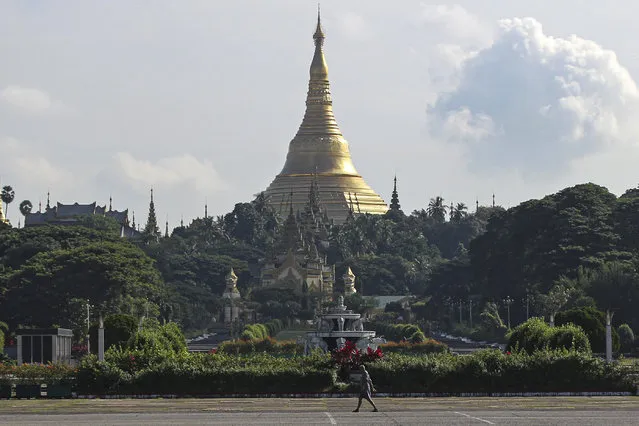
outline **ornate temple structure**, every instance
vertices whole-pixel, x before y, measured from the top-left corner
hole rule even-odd
[[[310,77],[306,103],[306,112],[297,133],[290,143],[286,161],[282,170],[276,177],[265,192],[269,202],[276,210],[290,197],[293,211],[301,210],[305,202],[309,186],[316,179],[318,194],[327,216],[337,224],[343,223],[351,212],[358,214],[384,214],[388,209],[386,203],[364,180],[357,172],[351,158],[349,147],[339,128],[333,113],[327,64],[324,56],[323,45],[325,37],[318,12],[318,21],[314,36],[315,50],[310,69]]]
[[[48,198],[44,213],[40,207],[38,211],[30,213],[25,216],[25,227],[52,225],[78,225],[81,221],[82,217],[93,216],[100,216],[109,217],[115,219],[121,227],[121,237],[133,237],[139,233],[129,224],[128,209],[123,211],[112,210],[112,200],[110,199],[108,210],[106,206],[100,206],[95,202],[88,204],[63,204],[58,202],[55,206],[51,206]]]
[[[262,261],[260,279],[262,287],[288,289],[299,296],[319,295],[327,299],[332,298],[333,288],[335,281],[335,266],[328,264],[326,255],[329,245],[329,236],[331,223],[326,211],[321,207],[319,187],[316,180],[311,180],[310,189],[307,189],[307,201],[303,210],[295,212],[294,207],[295,194],[290,192],[288,201],[289,213],[278,241],[267,254],[266,258]]]

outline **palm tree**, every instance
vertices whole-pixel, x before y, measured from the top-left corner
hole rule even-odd
[[[451,218],[452,220],[457,222],[461,220],[465,217],[467,216],[467,211],[468,209],[465,203],[458,203],[453,209],[451,213]]]
[[[440,223],[444,223],[447,209],[447,206],[444,205],[444,199],[440,196],[436,196],[435,198],[431,198],[426,211],[429,217]]]
[[[24,200],[19,204],[19,209],[21,213],[25,218],[26,221],[26,216],[32,212],[33,207],[32,203],[28,200]]]
[[[13,201],[15,197],[15,193],[12,187],[7,185],[3,187],[0,196],[1,201],[5,202],[6,209],[7,213],[6,214],[8,215],[8,204],[9,204]]]

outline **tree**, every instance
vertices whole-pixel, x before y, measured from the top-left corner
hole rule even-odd
[[[428,205],[426,211],[429,217],[433,219],[438,223],[444,223],[446,214],[447,208],[444,204],[444,199],[440,196],[436,196],[435,198],[431,198]]]
[[[25,218],[26,220],[26,216],[32,212],[33,207],[32,203],[28,200],[24,200],[20,203],[19,208],[20,212]]]
[[[463,203],[458,203],[457,205],[453,207],[452,211],[450,212],[451,216],[451,220],[455,222],[459,222],[460,221],[467,216],[468,212],[467,211],[467,206]]]
[[[626,352],[630,352],[634,346],[635,336],[633,331],[628,324],[621,324],[618,328],[618,332],[622,351]]]
[[[2,188],[2,192],[0,194],[0,199],[4,202],[6,207],[5,209],[8,215],[8,205],[14,200],[15,196],[15,192],[12,187],[7,185]]]
[[[545,295],[541,294],[538,298],[543,309],[549,316],[549,322],[552,327],[555,321],[555,316],[563,306],[565,306],[573,293],[573,289],[567,286],[568,285],[557,284]]]

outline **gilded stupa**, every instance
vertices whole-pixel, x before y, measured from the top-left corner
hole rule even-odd
[[[333,113],[327,65],[323,50],[325,36],[318,11],[318,18],[316,30],[313,36],[315,49],[310,68],[310,77],[306,102],[306,111],[298,131],[290,143],[286,161],[282,170],[265,191],[268,201],[278,212],[292,203],[294,210],[302,210],[307,202],[310,185],[317,185],[322,209],[334,223],[340,224],[346,221],[350,214],[385,214],[389,208],[384,201],[364,180],[357,172],[351,158],[348,143],[341,133]]]

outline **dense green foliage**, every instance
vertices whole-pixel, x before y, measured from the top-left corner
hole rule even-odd
[[[399,342],[404,341],[408,341],[412,343],[420,343],[425,342],[426,338],[422,330],[417,325],[411,324],[391,324],[374,322],[368,325],[372,330],[376,331],[376,335],[384,338],[389,341]]]
[[[104,320],[104,327],[105,349],[106,350],[115,345],[125,345],[138,328],[138,320],[134,316],[127,314],[114,314],[107,316]],[[98,323],[94,323],[91,327],[90,333],[91,343],[91,349],[93,353],[97,353],[98,341]]]
[[[605,326],[606,322],[604,313],[592,307],[584,307],[571,309],[563,312],[559,312],[555,318],[555,324],[560,325],[572,323],[582,328],[588,337],[593,352],[600,353],[605,353]],[[619,336],[615,328],[612,328],[612,333],[613,351],[619,351]]]
[[[390,353],[382,360],[367,366],[378,392],[444,392],[448,393],[471,392],[571,392],[596,391],[632,391],[633,384],[625,375],[622,367],[604,361],[581,352],[563,351],[540,351],[529,355],[524,352],[508,354],[495,350],[485,350],[466,356],[455,356],[451,354],[439,354],[415,357]]]
[[[481,351],[468,356],[456,356],[446,353],[412,356],[391,353],[367,366],[378,392],[441,392],[450,393],[473,392],[537,392],[632,391],[633,387],[620,366],[608,363],[583,353],[567,351],[504,354],[498,351]],[[262,354],[246,356],[234,356],[217,353],[213,355],[201,354],[184,354],[138,370],[117,367],[109,363],[98,363],[94,357],[84,361],[78,370],[78,391],[82,394],[155,394],[200,395],[240,393],[305,393],[335,391],[338,387],[336,370],[328,355],[318,354],[310,356],[286,358]]]
[[[38,228],[8,229],[0,232],[0,311],[12,330],[18,325],[47,327],[55,324],[86,332],[86,300],[93,306],[94,319],[96,310],[100,311],[105,315],[117,313],[141,314],[150,304],[150,311],[154,312],[170,293],[165,286],[153,260],[134,244],[108,232],[84,227],[62,227],[49,226]]]
[[[223,342],[217,349],[218,353],[241,355],[256,353],[265,353],[273,355],[300,355],[304,353],[304,345],[296,342],[292,340],[288,341],[279,341],[269,337],[259,340],[236,340]]]
[[[356,276],[357,296],[352,298],[357,310],[373,311],[358,295],[415,295],[414,308],[415,321],[429,322],[433,328],[459,329],[461,325],[475,336],[502,336],[507,324],[517,325],[530,316],[550,316],[562,310],[586,306],[613,312],[615,324],[626,323],[637,330],[639,322],[635,307],[639,299],[639,190],[633,188],[618,198],[601,186],[583,183],[537,200],[530,200],[510,209],[480,206],[471,212],[461,203],[451,206],[439,196],[407,216],[399,209],[380,216],[362,215],[330,229],[328,261],[335,264],[338,277],[350,266]],[[101,217],[86,218],[82,227],[42,227],[18,229],[0,225],[0,313],[12,330],[19,325],[49,326],[54,324],[73,328],[78,335],[86,332],[83,314],[87,298],[93,307],[91,320],[95,323],[98,311],[105,315],[124,313],[140,317],[148,311],[150,316],[177,322],[184,330],[205,330],[221,318],[224,278],[232,266],[239,278],[238,287],[248,307],[267,319],[313,319],[313,309],[287,292],[275,292],[259,288],[259,262],[277,238],[282,220],[260,194],[253,202],[239,203],[225,216],[200,218],[175,229],[169,238],[122,240],[113,222]],[[338,292],[343,282],[338,278],[335,288]],[[394,321],[404,312],[395,312]]]
[[[621,324],[618,328],[617,332],[618,332],[621,349],[622,351],[627,352],[631,351],[634,347],[635,339],[635,335],[633,331],[628,324]]]
[[[521,350],[529,354],[531,354],[537,351],[563,349],[568,350],[572,350],[585,353],[591,353],[591,348],[589,340],[584,331],[578,326],[572,324],[568,324],[552,327],[547,324],[542,318],[532,318],[519,325],[509,333],[509,338],[507,350],[516,352]]]
[[[263,324],[247,324],[244,328],[241,334],[240,339],[247,341],[251,341],[264,340],[273,337],[283,329],[283,324],[281,320],[276,319]]]
[[[438,341],[431,339],[426,339],[425,341],[414,343],[408,341],[400,342],[389,342],[379,346],[383,353],[397,353],[411,355],[416,355],[434,353],[443,353],[449,351],[448,346]]]

